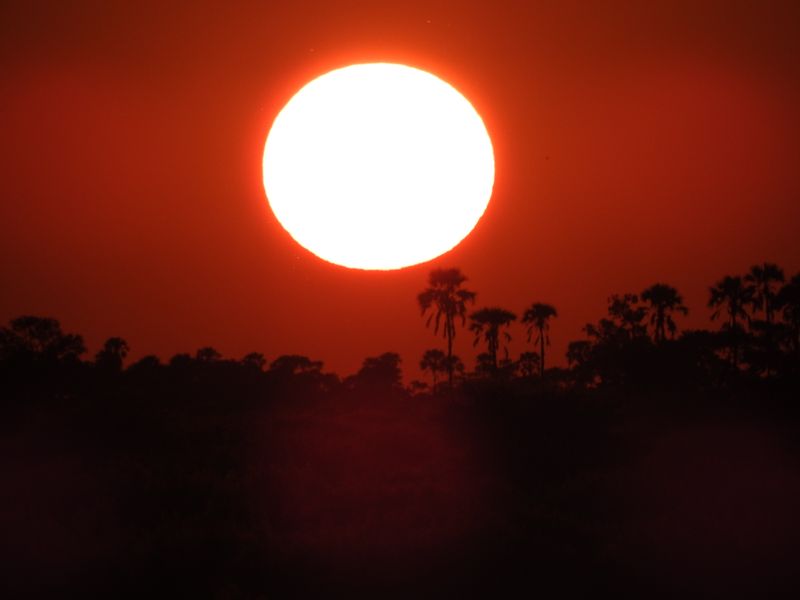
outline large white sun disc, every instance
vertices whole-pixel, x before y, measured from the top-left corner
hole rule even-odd
[[[469,234],[486,209],[494,182],[494,160],[491,142],[483,122],[471,104],[449,84],[424,71],[397,64],[378,63],[348,66],[325,74],[303,87],[279,113],[268,135],[263,156],[263,177],[267,197],[279,222],[300,245],[329,262],[353,268],[370,269],[395,269],[428,261],[453,248]]]

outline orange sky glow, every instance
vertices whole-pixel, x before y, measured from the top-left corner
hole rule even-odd
[[[418,377],[417,363],[424,349],[444,345],[425,327],[415,300],[432,268],[458,266],[469,278],[468,287],[478,292],[477,306],[498,305],[520,314],[533,301],[551,302],[560,312],[551,329],[554,363],[562,365],[567,342],[582,337],[581,326],[602,316],[610,293],[639,291],[658,280],[677,286],[691,312],[679,327],[708,327],[707,288],[724,274],[743,272],[758,261],[775,261],[790,275],[800,270],[800,45],[796,3],[639,3],[411,2],[391,4],[296,2],[245,9],[198,3],[183,9],[148,3],[122,8],[76,3],[0,8],[0,126],[4,139],[0,164],[0,320],[27,313],[57,317],[67,330],[84,333],[92,353],[108,335],[129,340],[132,360],[154,352],[163,358],[211,344],[229,358],[260,350],[270,360],[283,353],[307,354],[344,376],[355,371],[365,357],[396,350],[403,358],[408,378]],[[277,221],[265,200],[261,173],[264,139],[278,111],[304,83],[332,69],[368,61],[401,62],[435,73],[468,97],[484,121],[494,144],[496,170],[493,200],[472,234],[452,251],[428,263],[392,272],[362,272],[328,264],[297,245]],[[468,330],[459,330],[455,350],[471,368],[476,352]],[[522,326],[513,328],[512,356],[526,348]]]

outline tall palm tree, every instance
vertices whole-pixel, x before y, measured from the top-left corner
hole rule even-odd
[[[757,310],[763,310],[765,315],[765,319],[768,325],[772,324],[779,284],[783,283],[785,279],[783,271],[777,264],[765,262],[761,264],[752,266],[749,272],[745,277],[745,281],[751,285],[753,289],[752,305]]]
[[[476,293],[460,287],[468,279],[456,268],[448,269],[433,269],[429,275],[429,286],[418,295],[418,301],[423,317],[430,309],[431,313],[426,322],[426,328],[434,322],[434,333],[438,334],[441,327],[443,337],[447,339],[447,365],[449,385],[452,389],[454,364],[452,360],[452,347],[456,332],[456,319],[460,318],[462,326],[466,324],[466,308],[467,302],[475,303]]]
[[[670,337],[674,338],[677,327],[671,315],[675,312],[688,315],[688,309],[683,303],[683,299],[674,287],[659,282],[642,291],[641,299],[649,304],[647,310],[650,316],[650,322],[654,329],[654,343],[663,343],[666,338],[666,330],[670,331]]]
[[[549,329],[549,320],[554,317],[558,316],[556,309],[552,305],[536,302],[531,305],[524,313],[522,318],[522,322],[527,324],[528,342],[531,341],[534,331],[536,331],[536,339],[534,343],[539,343],[540,347],[540,359],[539,366],[540,376],[543,377],[545,370],[545,346],[550,346]]]
[[[734,369],[738,368],[738,353],[739,331],[738,318],[748,318],[746,307],[752,303],[753,289],[745,284],[740,276],[726,276],[710,288],[709,307],[715,309],[711,317],[713,321],[720,316],[724,310],[727,315],[728,320],[725,326],[730,334],[731,363]]]
[[[498,367],[497,352],[500,346],[500,336],[501,328],[509,326],[518,317],[513,313],[502,308],[492,307],[487,307],[474,312],[469,316],[471,323],[469,329],[475,333],[474,345],[476,345],[483,339],[487,344],[488,353],[490,357],[493,370],[497,373]],[[507,332],[503,332],[503,336],[506,341],[510,341],[512,336]]]

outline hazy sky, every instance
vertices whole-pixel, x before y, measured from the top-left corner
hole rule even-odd
[[[415,301],[432,266],[458,266],[466,273],[481,305],[499,305],[520,313],[533,301],[552,302],[562,314],[552,327],[553,355],[561,362],[567,341],[581,337],[580,327],[604,314],[607,296],[663,281],[677,286],[692,311],[684,326],[707,326],[707,287],[724,274],[745,271],[754,261],[775,260],[792,273],[800,269],[800,11],[796,3],[601,2],[296,2],[236,5],[189,3],[182,9],[144,2],[122,9],[97,2],[3,3],[0,13],[0,129],[3,133],[0,212],[0,320],[27,313],[59,317],[66,329],[84,333],[93,352],[105,337],[119,334],[131,343],[133,358],[155,352],[163,358],[209,344],[233,358],[258,349],[271,359],[282,353],[305,353],[343,374],[355,371],[364,357],[393,349],[414,369],[424,348],[443,344],[425,329]],[[404,62],[433,72],[456,86],[481,112],[495,144],[497,175],[493,200],[478,227],[462,245],[433,263],[390,273],[359,272],[331,266],[296,245],[275,220],[264,197],[260,168],[264,139],[277,111],[306,81],[337,66],[368,61]],[[468,331],[458,332],[457,351],[471,367],[475,356]],[[523,331],[515,327],[512,354],[523,350]]]

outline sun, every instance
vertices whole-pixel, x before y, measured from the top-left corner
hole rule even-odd
[[[451,85],[427,72],[400,64],[376,63],[354,65],[328,72],[301,88],[278,114],[268,134],[263,155],[263,181],[269,203],[279,222],[300,245],[324,260],[350,268],[377,270],[397,269],[426,262],[456,247],[472,230],[488,206],[494,182],[494,158],[491,140],[483,121],[468,100]]]

